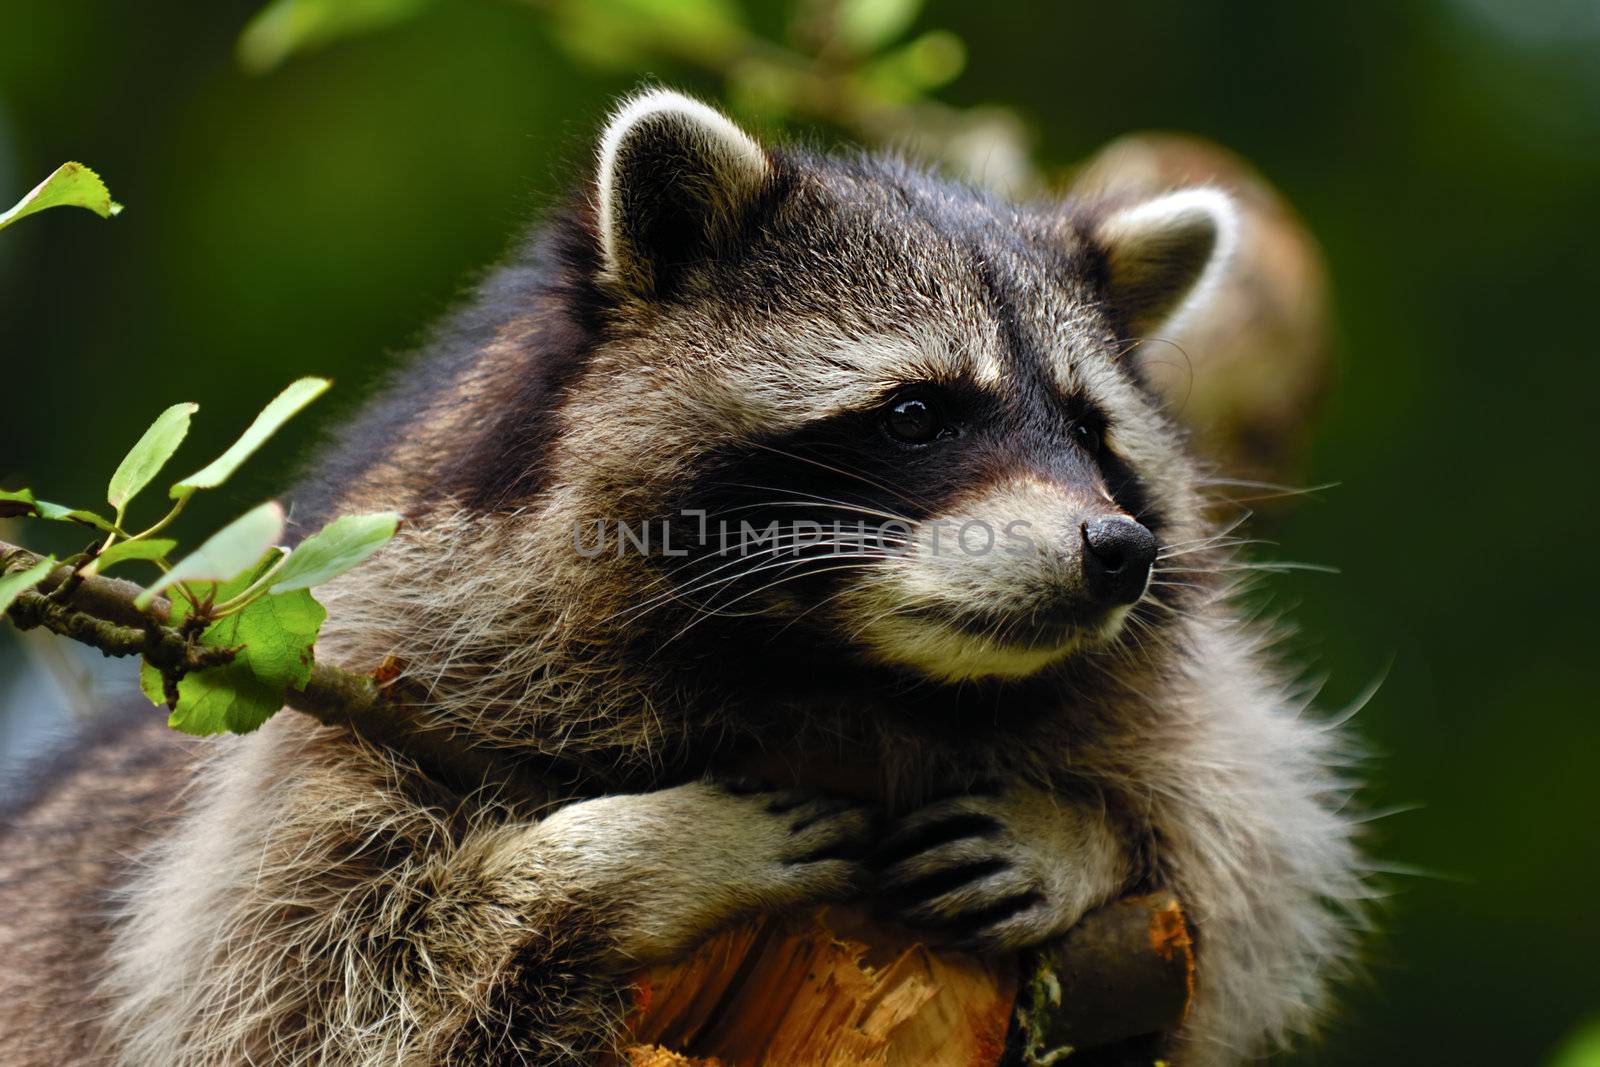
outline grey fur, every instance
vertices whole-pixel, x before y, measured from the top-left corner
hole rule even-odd
[[[825,158],[760,147],[705,106],[659,91],[626,103],[605,135],[593,194],[500,274],[329,457],[329,482],[302,490],[298,513],[395,506],[410,520],[395,544],[326,591],[331,614],[318,654],[357,668],[395,657],[433,696],[436,722],[549,768],[545,796],[453,795],[394,758],[287,714],[167,776],[158,804],[188,780],[176,820],[84,888],[116,902],[85,926],[65,907],[11,920],[44,946],[90,935],[104,974],[21,965],[3,982],[10,1002],[63,1007],[23,1014],[32,1030],[0,1029],[8,1064],[52,1064],[68,1039],[49,1020],[88,1019],[104,1061],[133,1065],[591,1062],[616,1039],[624,970],[678,952],[734,916],[861,892],[930,932],[982,948],[1011,949],[1059,933],[1091,906],[1154,880],[1174,886],[1195,918],[1200,958],[1198,1001],[1173,1051],[1183,1064],[1241,1063],[1314,1028],[1351,957],[1364,884],[1348,817],[1348,745],[1277,678],[1257,634],[1227,608],[1222,546],[1180,437],[1141,382],[1134,341],[1201,304],[1233,226],[1224,197],[1206,190],[1147,205],[1005,205],[889,160]],[[709,498],[732,510],[764,470],[789,480],[759,507],[829,507],[906,519],[905,549],[892,560],[853,543],[832,573],[813,561],[719,585],[715,557],[675,566],[659,554],[574,551],[573,526],[596,517],[640,524]],[[1157,531],[1165,556],[1138,605],[1025,642],[1017,635],[1046,596],[1078,601],[1082,517],[1126,510]],[[966,390],[975,414],[946,464],[908,453],[903,479],[822,462],[898,387],[921,380]],[[936,518],[1032,521],[1042,551],[955,565],[928,550]],[[29,901],[16,845],[0,893],[12,916]],[[775,784],[755,795],[711,783],[724,774],[758,774]],[[118,848],[77,808],[85,850]],[[1103,419],[1104,451],[1074,445]],[[825,494],[803,474],[845,480]],[[888,464],[874,444],[852,462]]]

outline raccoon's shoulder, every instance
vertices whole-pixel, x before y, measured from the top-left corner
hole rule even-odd
[[[486,507],[538,488],[543,476],[551,412],[561,404],[568,388],[586,366],[600,334],[602,297],[593,283],[596,271],[591,208],[579,200],[525,236],[506,261],[486,274],[463,304],[432,329],[424,343],[381,377],[369,400],[333,430],[308,464],[290,497],[292,527],[297,535],[307,534],[338,513],[392,508],[412,517],[451,500]]]

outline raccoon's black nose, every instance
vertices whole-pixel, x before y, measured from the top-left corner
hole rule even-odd
[[[1084,579],[1091,596],[1107,607],[1132,604],[1143,594],[1157,550],[1155,536],[1141,524],[1129,517],[1119,515],[1092,519],[1080,526],[1084,545],[1083,564]]]

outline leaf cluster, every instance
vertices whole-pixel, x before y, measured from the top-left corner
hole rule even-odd
[[[164,671],[146,660],[141,669],[141,687],[154,703],[168,705],[172,727],[194,734],[252,731],[283,706],[286,692],[306,686],[314,661],[314,643],[327,613],[309,591],[365,561],[395,534],[400,520],[393,512],[339,517],[291,549],[282,547],[286,514],[276,501],[265,502],[234,519],[186,554],[178,555],[178,540],[162,536],[197,492],[218,488],[286,422],[330,387],[326,379],[302,378],[281,392],[226,451],[202,468],[170,484],[167,511],[142,530],[129,531],[129,506],[153,483],[181,447],[198,404],[178,403],[161,412],[118,464],[106,487],[107,512],[62,506],[38,499],[31,489],[0,490],[0,517],[27,517],[75,523],[105,536],[68,561],[77,580],[137,561],[156,568],[158,574],[135,599],[135,606],[151,614],[151,622],[177,626],[195,645],[231,651],[229,662],[186,673]],[[0,577],[0,613],[23,591],[38,585],[57,564],[49,559],[33,567]],[[56,591],[70,594],[71,580]]]
[[[95,531],[96,542],[66,561],[73,574],[50,595],[67,599],[79,583],[112,568],[140,561],[160,572],[137,596],[134,606],[150,615],[150,626],[176,625],[193,645],[227,652],[226,662],[194,671],[164,670],[146,659],[141,668],[141,687],[154,703],[169,706],[171,726],[192,734],[252,731],[283,706],[287,692],[305,688],[314,662],[314,643],[327,613],[309,591],[363,562],[394,535],[401,519],[392,513],[343,516],[289,550],[282,547],[286,514],[277,502],[264,502],[224,526],[196,548],[180,556],[177,539],[164,535],[196,493],[221,487],[280,428],[330,387],[329,380],[309,376],[293,382],[267,405],[233,444],[208,464],[170,484],[166,512],[142,530],[129,532],[129,506],[153,483],[180,449],[199,405],[189,402],[174,404],[160,413],[119,462],[106,485],[106,510],[70,507],[39,499],[30,488],[0,489],[0,519],[23,517],[76,524]],[[36,212],[58,206],[78,206],[108,219],[121,211],[98,176],[82,164],[66,162],[0,217],[0,229]],[[40,585],[59,564],[48,558],[0,576],[0,616],[22,595]]]

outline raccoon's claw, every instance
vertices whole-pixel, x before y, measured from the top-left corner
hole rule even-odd
[[[790,850],[785,862],[796,864],[836,861],[859,862],[871,848],[875,820],[865,806],[838,798],[826,798],[812,801],[790,810]]]
[[[990,796],[961,796],[940,801],[918,810],[903,818],[875,852],[875,862],[886,868],[910,863],[914,867],[918,858],[945,845],[966,841],[992,841],[1004,835],[1005,826]]]
[[[993,936],[1002,928],[1014,930],[1025,913],[1037,911],[1044,898],[1042,888],[1012,862],[1005,824],[993,808],[991,797],[959,797],[937,803],[910,815],[876,851],[883,905],[899,920],[942,941],[974,947],[1008,947],[1009,939]]]
[[[851,868],[848,884],[857,885],[864,881],[853,868],[869,853],[877,822],[874,811],[866,804],[847,797],[820,794],[802,789],[774,789],[749,779],[721,785],[731,795],[778,819],[787,831],[777,857],[785,865],[828,865]]]
[[[1065,930],[1091,905],[1114,894],[1119,876],[1106,861],[1106,836],[1098,824],[1044,794],[1023,788],[941,800],[907,816],[875,852],[880,905],[893,917],[948,944],[979,951],[1010,950],[1037,943]]]

